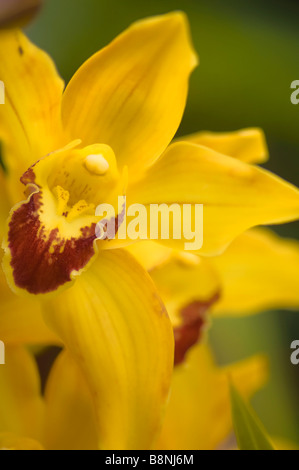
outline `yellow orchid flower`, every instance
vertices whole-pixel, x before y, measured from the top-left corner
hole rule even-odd
[[[66,351],[62,352],[56,360],[48,378],[44,396],[41,395],[38,371],[33,357],[22,347],[12,347],[7,350],[7,365],[0,369],[0,387],[5,393],[0,402],[0,449],[23,450],[92,450],[97,448],[97,429],[91,394],[78,365]],[[228,373],[248,397],[262,387],[267,377],[267,365],[264,358],[257,357],[223,368],[217,367],[207,345],[201,345],[194,349],[186,365],[178,367],[174,374],[171,398],[167,410],[165,422],[155,448],[163,450],[172,449],[214,449],[225,445],[232,433],[228,383]]]
[[[276,308],[295,310],[299,308],[299,296],[298,281],[296,274],[299,268],[299,243],[294,240],[281,238],[268,229],[255,228],[239,236],[222,255],[208,259],[167,249],[162,249],[154,243],[147,245],[147,253],[144,244],[127,248],[150,273],[174,322],[178,311],[192,302],[204,302],[209,303],[214,300],[212,311],[214,316],[234,316],[246,315]]]
[[[186,18],[180,12],[136,23],[106,48],[95,55],[80,68],[63,93],[63,84],[49,58],[35,47],[18,31],[1,32],[1,78],[6,85],[6,105],[1,108],[1,135],[3,143],[3,159],[8,172],[7,184],[14,200],[17,204],[11,214],[4,243],[5,255],[3,263],[11,286],[16,292],[25,291],[37,295],[65,289],[98,255],[95,245],[95,207],[102,202],[115,204],[117,197],[126,194],[129,202],[147,205],[153,203],[203,203],[205,207],[205,239],[201,254],[209,254],[221,251],[239,234],[251,226],[266,223],[277,223],[297,219],[299,212],[298,190],[262,169],[243,163],[248,157],[230,158],[200,144],[200,137],[168,146],[179,125],[186,101],[189,75],[198,61],[190,42]],[[226,138],[209,138],[203,136],[201,141],[217,148]],[[23,199],[21,185],[15,183],[23,172],[21,180],[26,188],[27,202],[18,202]],[[121,207],[114,224],[121,227],[123,215]],[[108,240],[98,245],[102,249],[114,247]],[[255,136],[253,146],[265,147]],[[235,136],[234,142],[247,140],[244,136]],[[239,151],[223,143],[224,150]],[[26,228],[26,237],[20,230],[21,226]],[[276,195],[279,202],[273,204]]]
[[[299,308],[299,294],[297,274],[299,267],[299,243],[295,241],[281,238],[268,229],[254,228],[236,238],[221,256],[206,258],[162,247],[153,242],[148,243],[144,242],[126,248],[150,274],[163,300],[171,319],[175,335],[175,364],[182,363],[190,348],[200,341],[205,330],[209,327],[211,318],[218,316],[239,316],[257,313],[267,310],[281,308],[294,310]]]
[[[182,13],[173,13],[136,23],[81,67],[63,92],[64,85],[50,58],[36,47],[18,30],[0,31],[0,78],[5,84],[6,104],[0,107],[0,139],[2,143],[2,164],[1,185],[3,212],[13,205],[4,233],[4,272],[13,291],[26,297],[22,306],[16,302],[14,327],[3,317],[9,344],[23,342],[60,342],[64,343],[84,374],[95,405],[99,448],[111,449],[149,448],[158,434],[171,380],[173,361],[173,336],[172,327],[156,288],[146,271],[125,251],[120,249],[119,239],[96,242],[95,227],[100,218],[94,214],[98,203],[109,203],[117,209],[114,224],[117,229],[122,228],[124,207],[117,207],[118,196],[126,196],[128,204],[174,203],[203,203],[205,208],[205,239],[200,254],[219,254],[239,235],[252,226],[296,220],[299,215],[299,193],[296,188],[270,173],[251,164],[266,159],[263,136],[259,130],[242,131],[228,136],[195,136],[169,145],[179,126],[186,102],[189,76],[198,62],[191,43],[187,20]],[[24,328],[26,308],[34,329]],[[49,332],[42,322],[40,308],[44,319],[54,332]],[[181,243],[169,239],[169,246],[183,247]],[[220,142],[228,154],[219,153]],[[7,295],[7,306],[14,301]]]

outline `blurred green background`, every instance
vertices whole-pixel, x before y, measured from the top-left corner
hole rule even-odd
[[[181,9],[189,15],[194,43],[202,64],[192,76],[188,105],[179,133],[183,134],[201,130],[228,131],[250,126],[260,126],[265,130],[272,158],[266,167],[299,186],[299,131],[299,106],[290,104],[291,82],[299,79],[299,2],[283,0],[142,0],[48,0],[41,14],[27,32],[34,41],[52,55],[63,78],[67,81],[86,58],[105,45],[132,22],[143,17]],[[264,352],[270,356],[271,378],[269,385],[255,397],[254,404],[265,425],[271,434],[292,440],[299,446],[299,366],[292,366],[290,362],[290,344],[295,339],[299,339],[299,314],[292,312],[268,312],[257,316],[240,319],[222,319],[214,322],[211,334],[216,354],[221,363],[246,357],[251,353]],[[282,235],[298,238],[299,224],[293,223],[275,229]]]

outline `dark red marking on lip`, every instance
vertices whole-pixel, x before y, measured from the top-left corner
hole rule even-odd
[[[185,357],[190,348],[200,341],[204,328],[207,323],[207,317],[208,311],[213,304],[219,300],[220,295],[216,294],[213,298],[205,302],[199,301],[195,301],[184,307],[181,311],[182,325],[174,329],[175,345],[175,354],[174,365],[180,365],[185,359]]]
[[[58,228],[47,234],[39,218],[39,211],[42,206],[42,193],[37,193],[32,195],[30,200],[19,207],[13,214],[9,224],[8,241],[11,254],[11,265],[16,286],[26,290],[32,294],[44,294],[52,292],[71,281],[71,273],[83,269],[95,254],[94,241],[96,239],[94,222],[90,227],[81,228],[81,237],[64,240],[60,238]],[[54,241],[55,245],[52,254],[49,249]]]
[[[26,187],[26,185],[35,183],[36,185],[36,178],[33,167],[34,168],[38,162],[37,162],[29,168],[22,176],[20,179],[21,183],[25,185]]]

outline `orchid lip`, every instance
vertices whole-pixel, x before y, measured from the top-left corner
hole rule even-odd
[[[21,181],[30,189],[27,200],[15,206],[8,224],[8,236],[4,248],[8,257],[5,262],[9,267],[11,286],[16,292],[25,291],[35,295],[51,293],[69,285],[80,274],[85,270],[98,254],[95,229],[99,219],[95,213],[97,202],[106,200],[113,205],[125,185],[123,181],[126,177],[119,174],[113,150],[108,145],[98,144],[79,149],[80,141],[76,141],[63,149],[52,153],[40,160],[25,173]],[[121,214],[117,214],[112,222],[117,230],[122,222]]]

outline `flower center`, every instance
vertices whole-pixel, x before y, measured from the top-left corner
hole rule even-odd
[[[56,154],[55,163],[52,167],[47,179],[48,187],[57,198],[60,206],[59,210],[62,214],[66,212],[69,214],[72,207],[77,211],[88,211],[91,207],[95,208],[98,204],[110,201],[118,187],[120,176],[117,167],[116,159],[113,151],[109,146],[102,144],[96,144],[80,149],[68,149]]]
[[[50,154],[38,162],[25,173],[22,179],[28,193],[36,192],[37,186],[39,190],[39,218],[43,226],[47,226],[50,231],[58,227],[60,235],[69,238],[73,232],[78,232],[84,227],[96,225],[101,220],[96,214],[96,208],[101,204],[108,204],[115,209],[115,219],[119,227],[122,219],[119,215],[119,196],[125,196],[127,181],[127,172],[125,168],[121,175],[118,170],[114,151],[106,144],[95,144],[79,149],[80,141],[74,141],[64,148]]]

